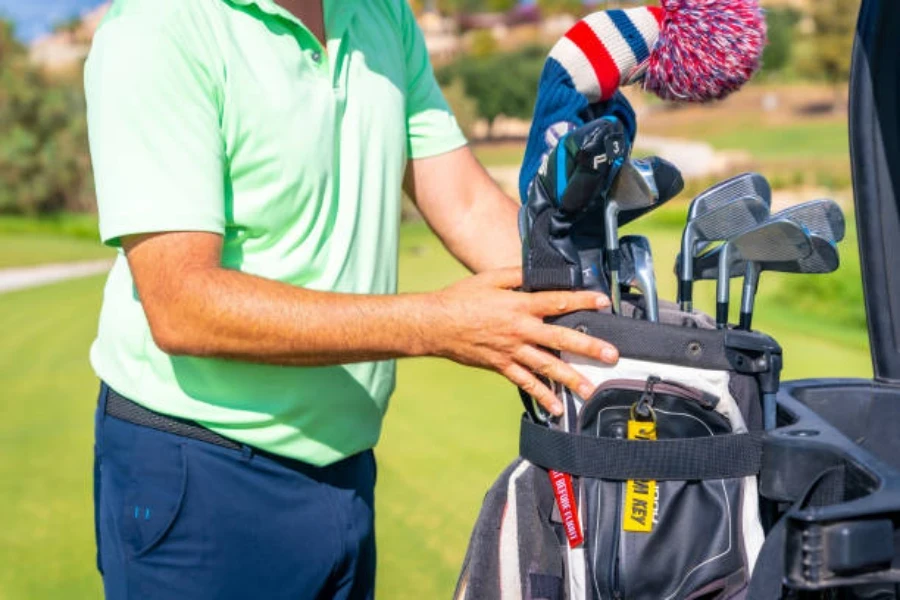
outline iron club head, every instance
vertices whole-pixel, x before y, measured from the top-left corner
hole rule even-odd
[[[769,262],[795,261],[809,256],[812,252],[811,241],[807,230],[793,221],[786,219],[771,219],[739,234],[725,243],[719,257],[719,272],[717,280],[717,302],[716,317],[718,327],[725,327],[727,322],[729,297],[729,274],[733,263],[738,261]]]
[[[620,211],[626,210],[630,211],[646,209],[657,204],[660,199],[656,178],[656,169],[660,169],[666,165],[665,161],[652,157],[653,158],[627,161],[620,171],[611,189],[604,208],[604,231],[607,265],[610,277],[610,287],[613,310],[620,314],[620,292],[618,282],[618,274],[620,263],[618,232]]]
[[[806,227],[811,233],[835,242],[841,241],[845,234],[845,218],[839,205],[831,199],[818,199],[792,206],[775,214],[772,218],[781,218],[788,219]]]
[[[621,284],[639,289],[643,295],[646,309],[646,317],[648,321],[658,322],[659,318],[658,297],[655,274],[653,266],[652,254],[649,241],[646,237],[637,235],[623,236],[620,241],[621,261],[620,279]]]
[[[698,245],[705,242],[726,240],[745,230],[749,229],[765,220],[769,212],[769,204],[756,195],[751,195],[738,198],[700,213],[687,221],[682,237],[681,255],[692,258]],[[693,260],[682,260],[679,276],[678,301],[683,311],[691,312],[692,305]]]
[[[825,274],[830,273],[838,269],[841,264],[836,242],[815,234],[810,235],[811,253],[807,256],[796,260],[766,261],[752,261],[746,263],[742,293],[739,329],[750,330],[759,278],[762,271],[771,271],[800,274]]]

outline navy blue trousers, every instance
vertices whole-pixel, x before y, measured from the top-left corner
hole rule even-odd
[[[191,600],[370,599],[374,596],[375,563],[374,506],[375,463],[371,450],[328,467],[317,468],[301,462],[257,452],[252,449],[233,450],[125,422],[105,414],[106,386],[102,386],[96,420],[95,471],[95,518],[99,567],[107,600],[134,599]]]

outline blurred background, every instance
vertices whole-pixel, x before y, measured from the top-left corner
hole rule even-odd
[[[91,496],[92,416],[97,385],[86,356],[95,331],[105,272],[114,254],[99,243],[84,113],[82,63],[108,5],[96,0],[0,0],[0,408],[0,599],[99,598],[101,585],[95,569]],[[832,196],[846,209],[849,227],[839,271],[829,276],[763,275],[754,326],[775,336],[785,348],[785,377],[830,376],[871,376],[852,205],[846,118],[849,59],[858,0],[765,0],[770,39],[761,73],[742,91],[723,102],[697,107],[662,103],[635,89],[627,92],[638,113],[639,133],[634,155],[660,154],[678,164],[688,185],[681,198],[626,229],[651,238],[662,297],[674,298],[673,262],[690,197],[717,180],[745,170],[760,170],[774,187],[773,210],[804,200]],[[516,453],[519,403],[515,390],[499,377],[436,360],[404,360],[378,455],[379,597],[384,598],[445,598],[451,595],[475,516],[487,487]],[[548,49],[580,16],[593,10],[630,5],[625,2],[478,0],[412,1],[444,91],[478,155],[496,179],[514,196],[539,73]],[[401,286],[404,291],[437,289],[465,275],[406,203],[402,233]],[[700,308],[713,308],[713,286],[700,284],[694,294]]]

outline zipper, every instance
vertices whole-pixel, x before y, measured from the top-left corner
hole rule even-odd
[[[615,599],[620,599],[622,596],[619,586],[620,564],[620,540],[622,525],[622,510],[625,490],[623,482],[615,482],[615,513],[619,518],[612,537],[610,556],[609,573],[610,596]],[[625,439],[626,433],[621,427],[617,427],[614,433],[614,439]]]
[[[692,400],[705,409],[713,409],[719,404],[719,398],[715,395],[682,383],[669,380],[665,380],[655,376],[651,376],[645,381],[634,379],[610,379],[599,386],[585,404],[585,408],[604,392],[613,389],[658,393],[680,396]],[[582,409],[579,416],[583,415],[586,411]],[[578,422],[579,429],[584,423]]]
[[[644,381],[633,379],[615,379],[609,380],[600,385],[578,414],[577,430],[580,431],[584,425],[583,418],[588,411],[584,409],[603,393],[611,389],[642,392],[641,396],[634,406],[634,411],[638,416],[645,417],[649,416],[652,410],[656,393],[678,396],[692,400],[705,409],[710,410],[715,408],[719,401],[717,396],[679,382],[664,380],[656,376],[650,376]],[[624,597],[621,587],[621,550],[623,521],[624,517],[623,512],[625,489],[625,483],[616,481],[615,486],[615,497],[614,512],[618,520],[609,545],[609,561],[607,569],[608,592],[611,599],[620,600]],[[612,439],[625,439],[627,435],[623,426],[617,426],[613,432]]]

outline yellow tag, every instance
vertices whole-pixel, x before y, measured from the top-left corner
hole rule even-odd
[[[625,507],[623,518],[623,531],[648,533],[652,531],[654,514],[656,509],[656,480],[630,480],[626,481]],[[628,440],[656,440],[656,430],[654,422],[628,420]]]

